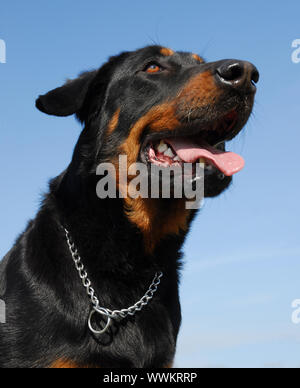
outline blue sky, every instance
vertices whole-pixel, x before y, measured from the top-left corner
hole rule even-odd
[[[110,55],[140,47],[155,42],[174,49],[196,52],[210,61],[227,58],[250,59],[258,68],[261,75],[254,112],[242,134],[230,144],[230,149],[243,155],[246,165],[243,171],[236,175],[232,187],[221,197],[207,201],[195,222],[185,245],[185,268],[182,279],[181,292],[183,319],[175,365],[185,367],[221,366],[226,367],[300,367],[300,326],[291,323],[291,302],[300,297],[299,195],[300,191],[299,170],[300,122],[299,114],[300,64],[292,63],[292,41],[300,37],[299,19],[300,7],[299,1],[269,2],[254,1],[246,2],[229,0],[225,2],[153,0],[149,2],[116,0],[112,2],[96,1],[75,2],[70,0],[45,2],[29,0],[25,2],[12,0],[3,2],[0,7],[0,39],[5,40],[7,48],[7,63],[0,65],[0,232],[0,257],[6,253],[29,219],[34,216],[39,206],[41,194],[47,189],[47,181],[62,171],[69,162],[75,142],[80,132],[80,125],[72,118],[46,117],[35,109],[34,102],[37,96],[63,83],[67,77],[75,77],[79,72],[100,66]]]

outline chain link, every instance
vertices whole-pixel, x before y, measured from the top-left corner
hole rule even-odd
[[[88,319],[88,325],[91,331],[96,334],[102,334],[107,330],[111,323],[111,319],[125,319],[128,315],[132,316],[136,314],[136,312],[141,311],[143,307],[147,305],[153,297],[159,286],[161,277],[163,276],[163,272],[157,272],[148,290],[142,298],[137,302],[133,305],[126,309],[116,310],[112,310],[99,306],[100,303],[98,298],[95,293],[95,291],[91,285],[89,278],[77,249],[72,241],[69,231],[65,227],[64,229],[67,243],[76,269],[89,298],[93,306]],[[92,317],[94,313],[100,314],[106,317],[107,321],[105,327],[101,330],[97,330],[93,329],[91,322]]]

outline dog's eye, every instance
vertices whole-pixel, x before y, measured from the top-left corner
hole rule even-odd
[[[162,71],[164,69],[158,64],[153,62],[149,64],[144,68],[145,73],[146,72],[149,73],[157,73]]]

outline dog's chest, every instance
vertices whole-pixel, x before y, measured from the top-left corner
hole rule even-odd
[[[174,358],[176,343],[176,337],[174,334],[174,327],[170,319],[166,314],[162,317],[153,316],[146,314],[142,318],[140,317],[136,321],[126,322],[114,325],[113,334],[104,336],[92,337],[89,340],[89,346],[92,351],[87,359],[87,364],[96,367],[134,367],[139,368],[164,367],[170,364]]]

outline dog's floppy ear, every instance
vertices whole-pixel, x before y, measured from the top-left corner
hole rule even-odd
[[[47,94],[39,96],[39,97],[36,101],[36,107],[41,111],[45,113],[50,115],[61,116],[68,116],[79,112],[83,105],[88,91],[89,86],[96,75],[98,71],[90,71],[82,74],[77,78],[73,80],[67,81],[65,85],[48,92]]]

